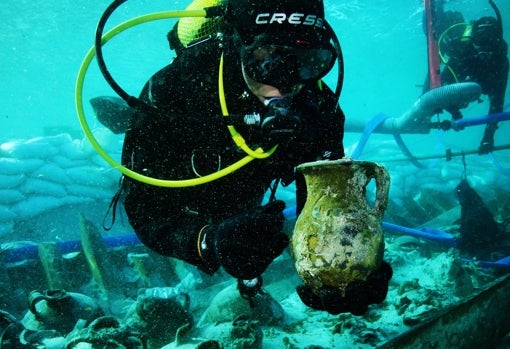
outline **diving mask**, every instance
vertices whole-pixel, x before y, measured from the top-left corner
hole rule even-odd
[[[245,72],[250,78],[258,82],[276,87],[281,89],[287,87],[311,81],[319,80],[329,72],[334,64],[336,57],[335,51],[332,47],[318,48],[309,47],[305,44],[300,47],[300,45],[293,46],[287,45],[271,44],[259,45],[253,44],[249,46],[243,46],[241,50],[241,58]]]

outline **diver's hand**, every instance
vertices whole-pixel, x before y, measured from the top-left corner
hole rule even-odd
[[[375,304],[383,302],[386,297],[388,289],[388,283],[392,276],[393,272],[391,267],[387,262],[383,261],[379,269],[371,274],[365,282],[354,282],[348,285],[345,291],[345,296],[343,296],[336,290],[330,287],[322,287],[318,296],[308,287],[304,285],[298,286],[296,290],[303,303],[312,308],[318,310],[324,310],[334,315],[350,312],[354,315],[362,315],[367,311],[370,304]]]
[[[218,224],[204,226],[198,237],[198,247],[200,256],[209,264],[214,265],[220,264],[231,275],[240,279],[253,279],[262,274],[273,260],[282,253],[288,242],[288,237],[282,233],[284,217],[282,212],[286,205],[283,201],[275,201],[250,212],[232,217]]]
[[[294,137],[301,127],[301,119],[290,107],[288,99],[281,97],[277,97],[266,100],[265,104],[269,107],[270,111],[262,120],[261,127],[269,136],[274,142],[287,141]]]
[[[498,128],[498,127],[496,123],[490,123],[492,124],[487,124],[486,129],[485,127],[483,138],[482,138],[478,152],[480,155],[485,154],[491,153],[494,149],[494,136],[495,132]]]

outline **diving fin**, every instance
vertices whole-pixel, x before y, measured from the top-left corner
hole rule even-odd
[[[90,101],[95,115],[99,122],[116,134],[120,134],[125,133],[128,128],[131,119],[134,113],[134,109],[129,106],[123,99],[117,97],[107,96],[100,96],[91,99]]]

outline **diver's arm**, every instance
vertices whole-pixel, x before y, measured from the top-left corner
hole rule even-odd
[[[180,208],[172,207],[166,209],[165,217],[161,216],[162,211],[160,207],[156,207],[158,204],[158,194],[150,195],[142,195],[131,192],[125,202],[125,207],[130,222],[141,242],[150,249],[162,255],[179,259],[196,266],[208,274],[213,274],[219,267],[219,265],[208,263],[201,259],[198,253],[197,246],[198,235],[201,228],[205,226],[207,222],[197,217],[194,217],[192,212],[185,212],[185,207]],[[141,190],[141,184],[138,184],[138,191]],[[167,203],[160,203],[163,205]]]
[[[190,200],[197,192],[193,193],[193,189],[169,189],[145,186],[129,180],[127,184],[131,186],[125,205],[131,223],[142,243],[160,254],[180,259],[196,266],[208,274],[213,274],[221,266],[232,276],[242,279],[252,279],[263,273],[272,260],[282,253],[288,242],[287,236],[282,233],[284,218],[282,212],[285,206],[285,202],[277,200],[261,207],[253,207],[246,211],[220,219],[206,219],[188,208],[186,203],[200,201],[204,203],[210,199],[204,190],[200,196]],[[230,212],[228,206],[222,206],[226,212]],[[209,205],[217,204],[213,199]]]

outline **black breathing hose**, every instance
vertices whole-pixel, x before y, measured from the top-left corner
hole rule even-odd
[[[338,65],[337,85],[335,91],[336,105],[339,105],[339,99],[342,91],[344,76],[344,63],[342,51],[339,40],[331,26],[327,21],[324,21],[326,28],[333,42],[334,46],[337,56]]]

